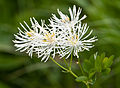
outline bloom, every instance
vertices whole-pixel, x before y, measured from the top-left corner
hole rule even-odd
[[[56,48],[57,48],[56,44],[57,46],[57,40],[55,32],[51,30],[49,30],[49,32],[46,30],[44,30],[42,35],[42,39],[41,37],[42,41],[38,44],[40,45],[35,49],[37,56],[38,54],[38,58],[41,57],[42,57],[41,61],[45,60],[45,63],[49,58],[52,53],[52,55],[53,59],[54,58],[56,53]]]
[[[25,24],[27,28],[26,30],[25,26],[22,26],[24,25],[20,23],[21,27],[24,29],[24,33],[18,26],[19,33],[15,34],[14,35],[16,39],[17,40],[13,40],[14,44],[15,42],[15,47],[19,48],[17,50],[17,51],[20,50],[20,52],[26,51],[27,50],[26,54],[27,53],[30,54],[28,55],[32,57],[33,52],[36,52],[35,49],[39,44],[41,41],[41,39],[42,35],[41,37],[39,30],[38,32],[38,28],[42,29],[42,27],[44,24],[42,21],[42,26],[39,25],[35,19],[36,18],[33,18],[34,22],[33,23],[32,18],[30,18],[31,24],[32,24],[32,28],[31,29],[25,21],[24,20],[24,24]]]
[[[60,34],[53,29],[55,28],[51,28],[51,29],[47,26],[43,20],[41,20],[41,24],[40,26],[36,19],[33,16],[33,20],[31,17],[30,19],[32,26],[31,28],[29,27],[25,21],[24,22],[26,26],[27,27],[26,29],[24,25],[23,27],[23,24],[20,23],[20,25],[21,25],[25,32],[23,32],[18,26],[19,33],[18,33],[14,35],[16,39],[17,40],[13,40],[14,44],[15,42],[15,47],[19,48],[17,50],[17,51],[20,50],[20,52],[27,51],[26,53],[30,54],[28,55],[32,57],[33,53],[36,53],[38,56],[38,58],[42,58],[41,61],[45,60],[44,61],[46,62],[51,54],[52,54],[53,59],[54,58],[56,53],[56,49],[60,47],[60,40],[61,42],[60,36],[57,35]]]
[[[41,58],[41,61],[45,61],[46,62],[49,58],[51,55],[53,59],[54,58],[56,54],[60,54],[61,57],[67,56],[66,59],[73,53],[74,56],[77,56],[78,59],[79,57],[78,53],[84,51],[84,50],[88,50],[94,46],[94,45],[91,44],[97,40],[96,36],[89,38],[92,32],[92,29],[88,34],[88,31],[89,27],[84,23],[83,25],[81,21],[86,18],[86,15],[85,15],[81,18],[79,18],[79,17],[81,13],[81,8],[78,8],[78,10],[76,10],[76,6],[74,4],[73,9],[69,8],[70,18],[66,15],[64,14],[58,9],[58,12],[60,16],[60,19],[56,17],[57,16],[53,14],[53,17],[49,19],[50,23],[51,24],[47,25],[46,26],[45,21],[41,20],[41,26],[34,17],[29,19],[32,25],[30,28],[27,23],[24,21],[25,26],[22,26],[24,25],[20,23],[21,27],[25,30],[23,32],[18,26],[19,33],[18,33],[14,35],[16,39],[12,41],[15,43],[15,47],[17,47],[17,50],[21,51],[19,52],[28,51],[25,53],[28,53],[32,58],[33,53],[37,54],[38,58]]]
[[[72,27],[77,24],[77,23],[82,21],[82,20],[86,18],[86,15],[85,15],[81,18],[79,18],[82,10],[79,6],[78,10],[77,11],[75,4],[73,7],[73,11],[70,7],[69,10],[70,18],[69,16],[64,14],[58,9],[57,9],[59,16],[60,14],[60,19],[55,16],[57,15],[53,14],[52,13],[52,18],[49,19],[50,23],[50,25],[55,26],[61,29],[64,28],[63,32],[65,29],[69,31],[70,28],[71,30],[71,26]]]
[[[86,50],[90,51],[88,50],[94,46],[94,45],[91,44],[96,41],[97,41],[97,40],[96,36],[95,36],[91,38],[88,37],[91,35],[91,34],[93,30],[92,30],[87,34],[89,27],[88,28],[87,24],[83,24],[82,26],[81,22],[79,23],[78,24],[71,28],[70,33],[66,33],[65,37],[64,35],[64,39],[65,41],[63,45],[64,47],[63,51],[62,48],[59,53],[62,57],[66,56],[66,60],[72,53],[73,51],[73,55],[76,56],[77,56],[78,59],[79,57],[78,52],[82,52],[82,51]]]

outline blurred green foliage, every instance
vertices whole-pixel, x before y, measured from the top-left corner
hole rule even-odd
[[[103,76],[99,78],[94,86],[94,88],[120,88],[120,83],[119,85],[120,79],[120,0],[0,0],[0,88],[81,88],[81,84],[74,82],[73,77],[72,77],[68,74],[64,74],[62,73],[60,68],[53,64],[53,62],[49,61],[45,63],[39,61],[41,60],[35,57],[33,58],[32,59],[25,54],[23,53],[15,52],[14,43],[13,45],[12,41],[14,38],[13,34],[17,32],[18,32],[17,27],[18,26],[20,26],[18,22],[23,22],[24,19],[28,24],[30,24],[29,17],[35,17],[40,23],[40,19],[45,19],[47,23],[49,23],[47,19],[51,17],[51,13],[57,13],[56,9],[59,8],[65,13],[68,14],[68,7],[72,7],[74,4],[83,8],[82,14],[87,14],[87,19],[82,22],[87,22],[90,27],[90,29],[94,29],[94,35],[97,35],[99,40],[95,45],[95,46],[90,52],[86,51],[81,53],[81,59],[90,57],[91,54],[93,54],[98,51],[100,53],[105,52],[107,56],[109,56],[114,55],[115,57],[114,62],[112,66],[112,71],[109,75]],[[74,64],[73,68],[74,70],[79,72],[79,69]]]

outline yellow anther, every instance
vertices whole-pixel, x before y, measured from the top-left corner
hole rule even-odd
[[[67,15],[66,20],[69,21],[70,21],[70,19]]]
[[[78,39],[78,35],[76,35],[76,39]]]
[[[66,22],[70,21],[70,19],[67,15],[65,19],[61,19],[61,21],[65,23]]]
[[[45,37],[48,38],[48,34],[45,34]]]
[[[30,32],[26,32],[26,33],[29,37],[33,36],[34,32],[33,30],[30,30]]]
[[[41,40],[44,42],[47,42],[47,40],[45,39]]]
[[[62,19],[61,21],[65,23],[66,21]]]
[[[74,37],[72,35],[72,40],[74,40]]]
[[[45,36],[43,40],[43,42],[47,42],[50,43],[54,41],[53,37],[55,36],[54,32],[53,34],[48,33],[46,34],[45,35]]]
[[[55,35],[54,32],[51,36],[52,37],[56,36]]]
[[[71,38],[72,39],[68,38],[68,42],[69,40],[71,44],[74,45],[77,43],[78,39],[78,35],[74,35],[76,36],[71,36]]]

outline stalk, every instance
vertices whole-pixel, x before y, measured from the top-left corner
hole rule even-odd
[[[57,65],[64,70],[68,72],[74,76],[76,79],[78,77],[74,72],[73,73],[71,69],[68,69],[64,67],[57,62],[51,57],[49,58]]]

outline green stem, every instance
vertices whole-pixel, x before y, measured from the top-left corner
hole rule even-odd
[[[78,76],[70,70],[69,71],[76,79]]]
[[[69,68],[71,71],[71,69],[72,62],[73,54],[71,50],[71,55],[70,64]]]
[[[68,68],[69,68],[69,66],[65,58],[63,57],[65,63]]]
[[[81,70],[83,75],[85,74],[83,70],[82,66],[80,62],[80,58],[78,58],[78,64]]]
[[[51,60],[61,68],[67,71],[68,72],[70,72],[75,78],[79,77],[69,69],[69,70],[64,67],[57,62],[51,57],[50,58]]]
[[[89,84],[86,84],[87,88],[90,88]]]
[[[70,71],[58,63],[51,57],[50,58],[51,60],[61,68],[67,71]]]
[[[73,76],[77,78],[78,76],[74,73],[73,73],[71,69],[69,69],[69,71]],[[63,56],[64,61],[68,68],[69,68],[69,66],[65,58]]]
[[[74,72],[73,73],[70,67],[70,69],[67,69],[54,60],[51,56],[50,58],[51,60],[61,68],[65,70],[71,74],[76,78],[78,77]],[[83,74],[84,74],[83,69],[82,71],[82,67],[79,61],[79,65]],[[85,83],[87,87],[87,88],[91,88],[90,87],[88,83]],[[66,64],[67,65],[68,65],[66,59],[65,61],[65,57],[64,60]],[[71,63],[72,63],[71,61],[70,66],[71,67]],[[70,60],[72,61],[72,59]],[[71,57],[72,57],[72,56],[71,55]]]

